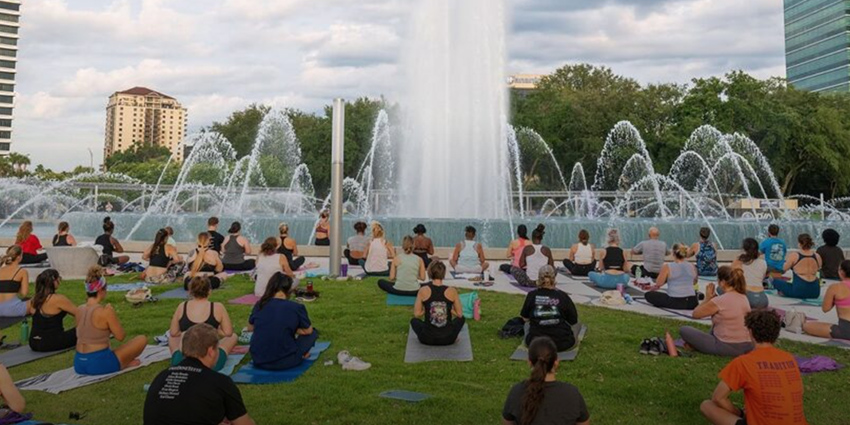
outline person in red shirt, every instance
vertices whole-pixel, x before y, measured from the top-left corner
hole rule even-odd
[[[27,220],[23,222],[20,226],[16,236],[16,240],[15,244],[21,247],[23,254],[21,264],[37,264],[47,261],[47,253],[40,253],[37,251],[43,248],[37,236],[33,234],[33,226],[32,222]]]
[[[792,355],[773,346],[780,333],[780,318],[772,311],[759,309],[746,314],[745,323],[755,344],[755,349],[749,353],[738,357],[727,365],[719,374],[721,381],[717,386],[711,400],[704,401],[701,406],[701,412],[714,425],[807,425],[803,407],[803,384],[798,364]],[[744,411],[738,408],[728,399],[731,393],[742,389],[744,393]]]

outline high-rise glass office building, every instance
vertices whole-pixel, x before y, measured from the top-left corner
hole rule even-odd
[[[799,89],[821,92],[832,91],[850,91],[850,0],[784,0],[785,40],[787,77],[790,84]]]

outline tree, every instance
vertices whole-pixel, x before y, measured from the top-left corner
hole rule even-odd
[[[214,122],[211,127],[211,130],[218,132],[228,139],[236,152],[238,158],[249,154],[253,146],[257,136],[260,124],[265,116],[271,109],[269,106],[252,104],[242,110],[238,111],[232,113],[225,122]]]
[[[125,151],[112,153],[112,155],[105,159],[104,164],[107,170],[112,171],[113,167],[119,164],[133,164],[142,163],[150,161],[165,162],[171,157],[171,151],[166,147],[158,145],[148,144],[141,144],[137,143]]]

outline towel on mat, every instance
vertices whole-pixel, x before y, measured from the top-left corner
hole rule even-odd
[[[240,368],[238,372],[231,377],[235,383],[248,384],[271,384],[283,382],[290,382],[295,380],[308,370],[318,358],[321,353],[329,348],[331,342],[323,341],[318,341],[310,351],[310,357],[302,361],[300,365],[290,369],[279,371],[271,371],[254,368],[252,363],[250,363]]]
[[[40,359],[48,357],[71,350],[73,347],[62,350],[47,352],[37,352],[32,350],[28,344],[5,352],[0,355],[0,364],[2,364],[8,368],[16,366]]]
[[[559,360],[564,361],[571,361],[575,360],[579,352],[580,344],[587,332],[587,326],[578,322],[577,324],[572,326],[572,329],[575,336],[576,343],[571,349],[558,353]],[[524,343],[517,348],[511,356],[510,359],[516,361],[528,361],[528,347],[526,347]]]
[[[468,324],[464,324],[463,328],[458,336],[458,340],[454,344],[447,346],[429,346],[421,343],[412,328],[409,328],[408,338],[405,355],[405,363],[415,363],[431,361],[473,361],[473,355]]]
[[[229,376],[233,374],[235,369],[244,358],[247,355],[244,353],[233,353],[233,352],[229,354],[224,366],[218,372],[225,375]]]
[[[141,365],[126,369],[110,374],[93,376],[83,375],[79,375],[75,373],[73,367],[55,372],[48,373],[25,379],[15,382],[15,385],[21,390],[28,390],[43,391],[54,394],[58,394],[64,391],[70,390],[91,384],[104,381],[112,378],[118,375],[158,362],[170,359],[171,355],[168,347],[164,347],[148,345],[139,357]]]

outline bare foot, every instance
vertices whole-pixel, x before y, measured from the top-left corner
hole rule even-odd
[[[140,366],[141,365],[141,361],[137,358],[138,359],[135,359],[128,364],[127,368],[131,368],[133,367]]]

